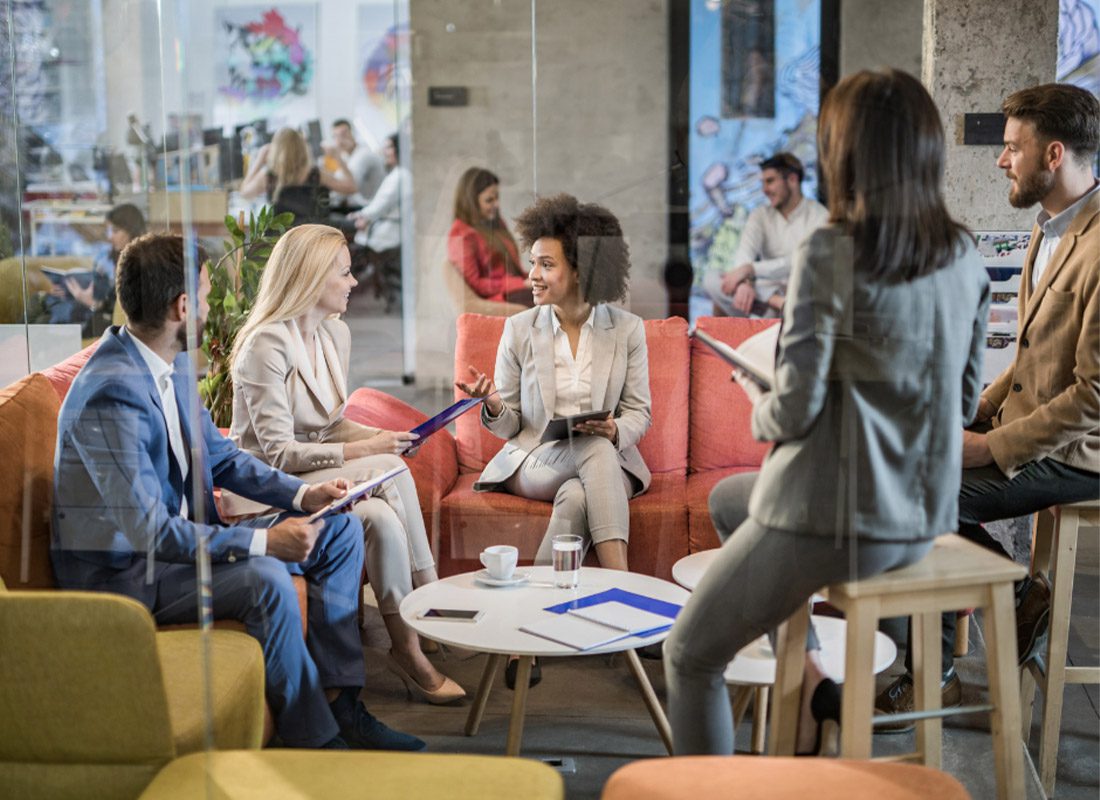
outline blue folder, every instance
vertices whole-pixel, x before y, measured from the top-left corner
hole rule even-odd
[[[551,606],[544,609],[549,612],[562,614],[572,609],[583,608],[610,602],[618,602],[674,620],[682,609],[682,605],[664,601],[618,588],[614,588]],[[671,626],[671,621],[669,624],[633,634],[635,637],[644,638],[668,630]]]

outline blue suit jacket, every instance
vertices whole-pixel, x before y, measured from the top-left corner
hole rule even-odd
[[[184,442],[193,463],[186,487],[171,449],[158,389],[128,330],[113,326],[103,336],[99,347],[75,379],[60,411],[55,461],[52,556],[57,580],[63,587],[105,590],[126,594],[154,608],[157,577],[169,563],[195,563],[198,537],[205,536],[212,563],[247,558],[254,528],[222,524],[212,498],[215,485],[275,507],[290,509],[302,481],[270,468],[222,436],[198,400],[185,353],[176,359],[175,391]],[[191,498],[194,472],[202,478],[202,498]],[[188,492],[189,520],[178,515],[184,490]]]

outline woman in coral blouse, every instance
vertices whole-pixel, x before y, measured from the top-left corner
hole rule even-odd
[[[489,300],[513,302],[529,307],[533,305],[532,293],[526,282],[526,273],[520,265],[516,243],[499,214],[499,177],[484,168],[472,167],[463,174],[457,186],[454,203],[454,221],[448,237],[448,259],[462,274],[467,284],[481,297]]]

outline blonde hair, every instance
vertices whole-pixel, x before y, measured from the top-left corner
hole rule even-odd
[[[308,148],[304,137],[296,129],[285,127],[277,131],[271,142],[271,172],[275,179],[275,186],[271,196],[272,202],[277,201],[283,188],[287,186],[300,184],[311,163]]]
[[[309,311],[317,304],[334,263],[341,250],[347,246],[343,233],[328,225],[306,224],[288,230],[275,245],[263,271],[255,303],[234,342],[230,362],[231,368],[246,348],[251,337],[262,327],[270,323],[296,319]]]

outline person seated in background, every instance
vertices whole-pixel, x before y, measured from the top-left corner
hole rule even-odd
[[[357,189],[342,158],[333,147],[329,155],[336,163],[336,170],[312,165],[307,141],[297,129],[283,127],[276,132],[271,142],[261,147],[240,187],[240,195],[248,200],[263,195],[277,213],[292,212],[295,217],[293,225],[326,222],[329,213],[330,191],[352,194]]]
[[[342,233],[334,227],[306,224],[287,231],[275,245],[265,267],[253,309],[237,337],[231,359],[233,413],[230,438],[246,452],[310,483],[341,478],[356,484],[403,464],[399,454],[414,444],[412,433],[374,429],[344,418],[351,339],[349,327],[339,318],[357,281],[350,272],[351,257]],[[364,527],[367,573],[392,644],[386,665],[414,693],[431,703],[447,703],[466,695],[458,684],[438,672],[421,650],[418,637],[398,613],[399,602],[416,587],[438,580],[413,477],[407,470],[379,487],[373,496],[351,508]],[[223,494],[223,507],[227,513],[269,512],[264,506],[237,509],[239,497]]]
[[[794,255],[772,390],[763,391],[739,370],[733,374],[753,402],[752,431],[756,440],[774,443],[758,474],[731,475],[716,485],[709,498],[711,517],[724,545],[687,602],[664,645],[669,714],[675,755],[733,753],[734,731],[724,669],[745,645],[774,629],[827,584],[869,577],[919,561],[931,548],[934,538],[955,528],[962,455],[962,427],[977,413],[990,284],[971,235],[948,214],[942,194],[945,140],[936,105],[916,77],[891,69],[878,72],[861,71],[842,80],[824,98],[819,119],[818,148],[829,194],[830,222],[801,242]],[[837,685],[825,676],[812,626],[808,637],[796,752],[835,751],[840,699]]]
[[[356,272],[373,285],[376,296],[385,297],[387,314],[397,306],[401,293],[401,207],[411,208],[411,177],[406,169],[399,164],[399,138],[395,132],[387,137],[382,153],[387,172],[377,191],[364,208],[349,215],[356,227],[355,244],[363,249],[363,267]]]
[[[975,427],[963,433],[958,534],[1011,559],[1013,553],[984,529],[985,522],[1029,515],[1052,506],[1098,498],[1100,491],[1100,257],[1100,181],[1094,171],[1100,140],[1100,101],[1088,91],[1069,84],[1047,84],[1020,90],[1004,100],[1004,147],[996,163],[1010,180],[1009,203],[1019,209],[1040,205],[1020,281],[1017,350],[1013,361],[982,393]],[[1049,624],[1050,592],[1043,580],[1026,578],[1017,585],[1017,648],[1021,665],[1038,655],[1040,638]],[[960,706],[963,686],[953,664],[956,613],[942,615],[942,707]],[[913,710],[912,658],[907,652],[905,673],[875,699],[877,712],[900,713]],[[878,725],[875,732],[899,732],[912,728],[912,723]]]
[[[499,179],[495,174],[483,168],[473,167],[465,171],[457,185],[454,201],[454,221],[448,235],[448,258],[452,265],[461,272],[467,284],[481,297],[489,300],[513,302],[529,307],[534,303],[525,271],[521,268],[516,243],[500,215]]]
[[[472,397],[484,397],[480,420],[493,434],[507,441],[474,483],[474,491],[505,491],[525,498],[554,503],[550,521],[534,561],[538,564],[551,563],[553,537],[562,533],[581,536],[585,549],[593,542],[601,567],[628,570],[629,499],[647,490],[652,476],[636,446],[651,425],[647,345],[642,318],[610,304],[625,297],[630,267],[629,250],[617,217],[601,205],[580,203],[571,195],[562,194],[540,199],[516,219],[517,230],[530,252],[530,279],[535,307],[506,319],[492,378],[469,366],[468,382],[456,382],[457,387]],[[608,417],[577,423],[569,439],[545,442],[540,441],[551,419],[608,409]],[[517,668],[513,659],[506,670],[506,684],[514,688]],[[541,679],[541,670],[532,670],[531,685]]]
[[[732,261],[734,266],[725,272],[709,271],[704,278],[704,287],[715,304],[715,312],[730,316],[781,317],[791,266],[791,255],[804,238],[829,220],[827,209],[812,198],[803,196],[801,188],[804,172],[802,163],[792,154],[781,151],[761,163],[761,185],[768,204],[755,208],[748,217]]]
[[[148,234],[131,243],[121,252],[116,289],[129,322],[106,331],[98,348],[74,380],[59,414],[55,466],[51,554],[57,581],[62,588],[124,593],[147,606],[158,624],[195,623],[200,603],[209,603],[214,618],[239,620],[263,647],[267,697],[284,746],[418,750],[425,746],[421,739],[391,730],[372,716],[357,699],[364,682],[364,661],[356,623],[363,558],[362,526],[354,515],[336,514],[312,523],[296,512],[315,512],[347,493],[342,480],[310,484],[269,467],[222,437],[197,399],[189,352],[198,345],[188,337],[188,321],[202,331],[210,286],[205,265],[187,286],[187,262],[203,266],[206,256],[198,247],[191,253],[179,235]],[[286,512],[224,525],[214,501],[215,484]],[[303,575],[309,587],[308,637],[303,639],[298,597],[290,575]],[[210,561],[210,593],[198,587],[198,548],[202,539]]]
[[[110,245],[109,253],[96,259],[90,282],[84,283],[74,277],[66,279],[63,287],[55,284],[42,302],[50,323],[79,323],[82,327],[81,335],[84,339],[98,337],[111,325],[116,297],[114,285],[115,269],[121,251],[129,242],[145,233],[146,223],[143,214],[135,205],[127,203],[110,208],[106,216],[106,237]]]
[[[357,190],[349,195],[334,191],[331,195],[332,208],[347,212],[358,209],[367,204],[380,186],[386,171],[382,158],[368,147],[357,142],[351,122],[342,118],[333,122],[331,129],[332,140],[340,158],[345,162],[348,173],[355,184]],[[325,167],[333,171],[338,164],[334,159]],[[326,147],[326,158],[330,152]]]

